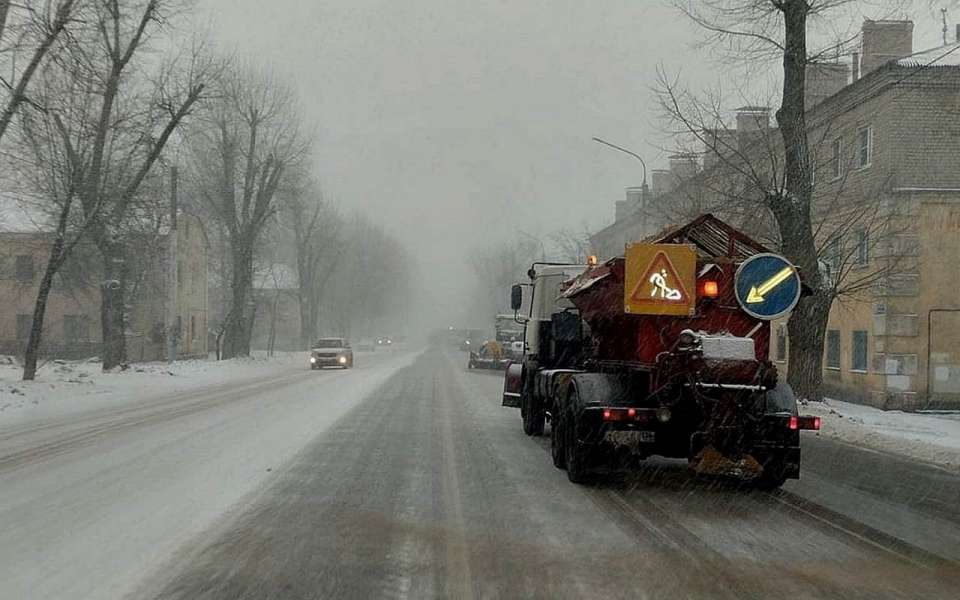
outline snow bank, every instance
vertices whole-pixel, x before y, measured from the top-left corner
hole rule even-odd
[[[126,371],[102,372],[100,363],[92,361],[51,361],[41,367],[34,382],[21,382],[22,367],[9,360],[0,360],[0,427],[19,425],[25,422],[138,402],[187,390],[215,386],[219,384],[256,379],[286,366],[303,368],[307,360],[307,352],[279,352],[268,359],[263,352],[257,352],[253,357],[220,361],[210,360],[188,360],[176,362],[172,365],[162,362],[133,364]]]
[[[821,434],[854,444],[903,455],[910,458],[931,462],[950,469],[960,471],[960,413],[907,413],[900,411],[884,411],[876,408],[829,399],[822,403],[812,402],[806,403],[801,412],[822,417]]]

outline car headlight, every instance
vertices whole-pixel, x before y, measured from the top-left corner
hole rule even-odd
[[[466,340],[465,343],[465,345],[469,345],[472,343],[468,340]]]
[[[316,363],[317,360],[316,357],[311,356],[310,358],[310,362],[312,363]]]
[[[347,360],[347,357],[346,356],[342,356],[338,357],[339,364],[346,364]]]

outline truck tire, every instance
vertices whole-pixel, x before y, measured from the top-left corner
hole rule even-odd
[[[564,443],[563,421],[559,410],[555,409],[553,413],[554,416],[551,421],[551,455],[554,466],[559,469],[566,469],[566,462]]]
[[[576,386],[570,386],[566,409],[563,413],[562,427],[564,454],[564,461],[569,481],[578,484],[585,484],[591,481],[589,470],[589,447],[578,439],[576,411],[581,404]]]
[[[544,431],[546,415],[544,408],[535,405],[539,404],[530,393],[523,391],[521,398],[521,414],[524,433],[529,436],[542,436]]]
[[[588,484],[591,480],[588,468],[588,451],[584,444],[577,439],[575,418],[572,413],[568,413],[563,427],[564,435],[564,460],[569,481],[576,484]]]

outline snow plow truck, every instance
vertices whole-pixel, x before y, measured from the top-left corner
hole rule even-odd
[[[652,455],[686,459],[693,473],[732,476],[771,490],[800,475],[800,430],[820,428],[819,418],[799,415],[796,398],[768,358],[771,321],[789,313],[805,290],[797,269],[785,259],[712,215],[706,215],[643,243],[626,244],[624,255],[596,264],[581,265],[534,263],[527,274],[530,281],[511,288],[511,305],[524,329],[525,352],[522,360],[509,366],[505,375],[503,406],[520,408],[524,433],[541,436],[549,419],[552,461],[575,483],[585,483],[605,472],[627,468]]]

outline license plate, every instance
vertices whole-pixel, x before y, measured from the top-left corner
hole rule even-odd
[[[633,430],[629,431],[608,431],[605,436],[605,441],[618,445],[632,446],[643,443],[655,443],[655,432],[646,430]]]

